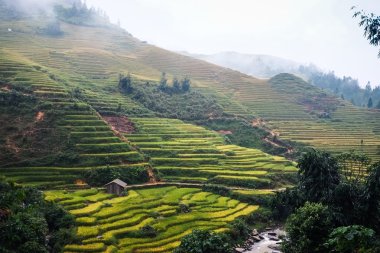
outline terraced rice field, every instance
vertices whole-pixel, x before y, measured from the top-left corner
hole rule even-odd
[[[132,118],[139,132],[125,135],[128,140],[134,145],[138,147],[140,151],[150,156],[150,161],[162,174],[164,180],[169,181],[191,182],[204,183],[208,182],[237,187],[265,188],[272,187],[280,187],[282,182],[275,182],[271,179],[277,175],[283,175],[289,173],[293,173],[297,171],[295,164],[281,157],[272,156],[255,149],[244,148],[234,145],[226,145],[222,136],[212,131],[174,119],[154,118]]]
[[[84,170],[107,166],[127,169],[131,166],[136,167],[143,167],[147,165],[142,155],[127,143],[120,139],[102,119],[90,105],[73,97],[70,93],[70,87],[66,87],[63,83],[56,80],[46,71],[42,71],[38,65],[34,66],[27,65],[20,59],[20,61],[2,60],[0,62],[0,76],[2,81],[10,83],[14,85],[21,85],[26,88],[30,88],[33,94],[43,102],[47,108],[52,108],[60,115],[61,119],[58,126],[51,126],[66,129],[69,136],[69,140],[78,156],[74,167],[67,168],[57,167],[33,167],[11,168],[1,168],[0,174],[6,176],[8,180],[27,185],[31,185],[41,187],[54,188],[75,187],[75,181],[80,177]]]
[[[264,119],[267,125],[278,133],[282,139],[297,141],[309,146],[326,149],[335,152],[347,151],[353,148],[364,151],[377,161],[380,156],[380,133],[379,129],[380,111],[354,107],[348,102],[336,99],[339,103],[335,111],[331,113],[331,119],[320,119],[308,111],[306,106],[298,102],[298,98],[305,97],[305,90],[311,90],[313,87],[299,85],[296,81],[286,80],[276,88],[267,80],[254,78],[235,71],[229,70],[198,60],[161,49],[141,42],[121,30],[109,28],[75,26],[62,23],[61,27],[65,34],[59,38],[36,35],[36,29],[47,25],[37,19],[32,22],[21,20],[10,23],[4,21],[0,26],[0,42],[2,46],[0,68],[3,78],[13,78],[14,82],[22,84],[30,83],[36,87],[36,94],[49,98],[62,106],[71,105],[66,91],[79,86],[84,90],[88,103],[99,112],[104,113],[124,112],[128,115],[152,117],[152,112],[142,108],[129,99],[121,96],[116,87],[119,73],[131,73],[135,80],[150,81],[159,79],[161,72],[166,72],[169,78],[187,76],[191,78],[193,87],[214,98],[223,106],[225,112],[251,119],[257,117]],[[35,78],[42,73],[44,78]],[[7,32],[10,26],[14,32]],[[281,88],[286,85],[286,89]]]
[[[241,216],[249,215],[259,207],[250,205],[232,199],[207,192],[203,192],[199,189],[192,188],[163,187],[157,188],[134,190],[129,190],[127,196],[117,197],[108,194],[96,189],[83,190],[74,192],[58,191],[50,191],[45,193],[46,199],[60,203],[75,216],[78,224],[77,234],[81,241],[81,244],[66,245],[65,252],[143,252],[147,253],[156,252],[170,252],[180,244],[180,239],[195,229],[206,229],[220,231],[225,230],[228,223]],[[145,237],[138,233],[143,226],[152,226],[158,232],[156,237]],[[180,203],[190,207],[190,212],[182,213],[178,211]]]

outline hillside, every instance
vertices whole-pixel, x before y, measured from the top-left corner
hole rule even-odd
[[[217,65],[235,70],[255,77],[270,78],[281,73],[291,73],[301,77],[311,84],[325,90],[338,97],[347,100],[352,104],[361,107],[367,107],[371,97],[372,102],[371,108],[380,108],[380,86],[376,83],[372,83],[372,88],[369,82],[365,88],[361,88],[357,79],[350,76],[339,77],[333,71],[325,72],[318,67],[312,64],[303,64],[279,57],[267,55],[246,54],[234,52],[223,52],[209,55],[197,54],[190,54],[186,52],[179,52],[182,54],[206,61]]]
[[[230,230],[230,223],[242,216],[255,222],[269,222],[266,212],[269,194],[295,183],[296,163],[278,154],[294,158],[307,146],[329,149],[334,152],[347,151],[353,148],[362,150],[375,159],[379,160],[380,132],[379,125],[380,111],[361,109],[326,93],[291,74],[279,74],[270,79],[261,79],[150,45],[131,36],[128,32],[108,22],[105,14],[82,7],[78,9],[65,1],[67,8],[58,8],[58,16],[48,16],[33,12],[31,16],[18,13],[1,17],[0,29],[0,176],[18,185],[38,187],[44,191],[46,200],[58,203],[74,216],[77,226],[75,233],[76,239],[65,246],[64,252],[170,252],[179,245],[182,237],[199,227],[221,232]],[[113,196],[98,188],[118,177],[128,184],[123,196]],[[0,13],[10,13],[4,2],[0,0]],[[178,82],[176,88],[170,81],[176,78]],[[191,86],[183,86],[191,79]]]
[[[331,111],[322,111],[317,109],[319,100],[312,101],[317,105],[310,109],[310,97],[305,97],[304,90],[312,87],[303,82],[304,89],[295,89],[285,94],[268,80],[259,79],[198,60],[158,48],[142,42],[132,37],[126,32],[116,27],[91,27],[74,25],[62,22],[60,26],[63,32],[62,36],[51,36],[38,33],[39,28],[47,24],[43,20],[30,23],[19,20],[10,23],[3,21],[1,25],[3,80],[16,83],[31,84],[36,94],[45,97],[53,97],[77,87],[84,89],[90,105],[99,110],[115,110],[118,104],[114,97],[122,99],[123,110],[134,115],[149,114],[147,110],[119,94],[115,88],[117,83],[119,73],[131,73],[134,78],[144,81],[158,81],[162,72],[166,72],[169,78],[187,76],[191,77],[192,85],[204,94],[213,96],[227,113],[253,119],[262,119],[265,125],[277,133],[281,138],[332,150],[363,149],[373,157],[378,153],[379,135],[376,123],[380,115],[378,110],[368,110],[355,107],[346,102],[327,95],[334,105]],[[38,84],[29,77],[22,79],[23,72],[17,74],[21,76],[14,77],[15,69],[11,70],[8,66],[32,66],[38,76],[48,75],[49,82],[57,82],[56,91],[44,84]],[[290,86],[299,82],[297,77],[287,77],[278,81]],[[321,118],[320,114],[329,113],[328,118]],[[310,89],[319,93],[324,94],[316,89]]]

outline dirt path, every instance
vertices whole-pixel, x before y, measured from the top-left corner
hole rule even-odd
[[[285,154],[286,155],[290,155],[294,152],[294,148],[290,146],[286,145],[283,144],[278,141],[271,140],[270,138],[274,139],[279,137],[279,133],[269,128],[268,128],[266,123],[263,119],[259,118],[252,120],[251,124],[252,126],[261,128],[269,132],[271,134],[270,135],[262,139],[265,142],[273,146],[280,148],[286,148],[287,150]]]
[[[150,165],[147,169],[148,174],[149,178],[149,183],[154,184],[160,182],[157,179],[157,178],[154,172],[152,167]]]

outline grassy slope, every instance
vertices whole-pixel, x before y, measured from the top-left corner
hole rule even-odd
[[[117,28],[104,28],[84,27],[62,24],[65,35],[58,37],[39,36],[35,33],[38,22],[29,23],[24,21],[10,23],[1,22],[1,58],[44,67],[59,78],[65,80],[65,88],[69,88],[79,86],[86,89],[88,93],[93,99],[94,106],[99,105],[97,97],[113,102],[101,109],[115,109],[118,102],[113,98],[122,99],[115,89],[115,85],[119,73],[131,72],[133,77],[144,80],[158,80],[162,71],[166,72],[170,76],[190,76],[194,85],[207,94],[214,95],[227,112],[248,117],[256,116],[264,119],[267,125],[277,131],[282,138],[302,142],[306,144],[333,150],[346,150],[353,147],[359,149],[363,139],[363,149],[373,157],[379,152],[380,138],[376,123],[380,118],[380,111],[357,108],[343,101],[335,99],[336,109],[330,113],[330,119],[320,119],[316,114],[309,111],[309,105],[299,97],[305,97],[305,88],[314,92],[306,96],[320,93],[320,91],[306,84],[299,84],[299,80],[287,77],[278,81],[287,87],[289,93],[265,80],[258,79],[230,70],[174,53],[140,42]],[[132,101],[128,101],[124,98],[122,104],[131,112],[137,111],[141,115],[148,115],[149,111],[139,111],[138,106]],[[8,27],[12,28],[14,32],[7,32]]]
[[[194,85],[201,88],[204,93],[215,95],[228,112],[246,116],[255,116],[263,118],[267,121],[268,125],[277,130],[283,138],[288,138],[321,147],[331,144],[338,150],[360,145],[362,139],[364,144],[364,149],[374,156],[378,151],[378,146],[380,142],[379,132],[373,129],[380,116],[380,112],[357,108],[343,101],[338,101],[338,107],[331,115],[331,120],[322,120],[308,112],[306,106],[299,103],[299,96],[305,96],[302,90],[294,89],[287,93],[273,86],[266,80],[257,79],[243,74],[184,56],[142,43],[117,28],[103,28],[83,27],[63,24],[64,35],[60,37],[49,37],[36,34],[37,28],[45,25],[37,20],[33,22],[19,21],[10,23],[6,22],[1,22],[1,53],[2,59],[8,59],[29,64],[43,66],[66,81],[66,86],[70,87],[79,86],[89,89],[90,96],[96,96],[100,91],[102,95],[116,95],[112,91],[119,72],[130,72],[137,78],[147,80],[158,80],[161,72],[165,71],[171,76],[191,76]],[[133,101],[125,106],[133,108]],[[8,27],[12,28],[14,32],[7,32]],[[288,79],[284,83],[293,81]],[[293,83],[298,83],[295,78]]]

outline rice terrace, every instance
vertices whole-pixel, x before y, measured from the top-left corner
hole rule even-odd
[[[380,43],[380,17],[373,13],[380,10],[367,0],[362,5],[338,7],[337,1],[316,1],[314,7],[327,15],[323,20],[310,19],[310,4],[295,0],[259,2],[215,0],[185,2],[163,0],[161,4],[148,0],[134,1],[60,0],[0,0],[0,252],[9,253],[81,252],[180,253],[265,253],[380,252],[380,76],[373,70],[380,67],[377,55]],[[230,52],[232,47],[245,52],[267,52],[322,65],[301,63],[276,56]],[[323,38],[322,33],[337,33],[356,28],[352,34]],[[342,56],[340,44],[343,39],[351,51]],[[279,34],[280,28],[292,35],[278,35],[276,44],[270,34]],[[361,51],[366,62],[355,62],[356,51]],[[359,80],[343,74],[350,70]],[[247,10],[262,10],[254,17]],[[333,47],[323,51],[319,44]],[[373,81],[363,85],[363,78]],[[178,13],[186,13],[186,20]]]

